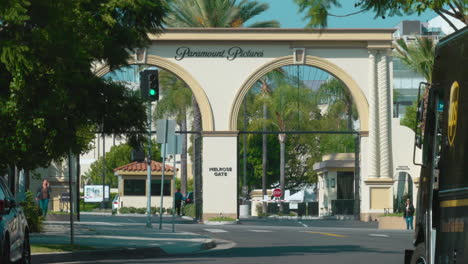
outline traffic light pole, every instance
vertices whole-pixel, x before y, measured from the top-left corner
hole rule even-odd
[[[147,216],[146,227],[148,228],[152,228],[151,219],[151,171],[152,173],[151,164],[152,159],[151,156],[151,134],[152,120],[152,116],[151,101],[148,100],[147,104],[148,118],[148,145],[147,166]]]

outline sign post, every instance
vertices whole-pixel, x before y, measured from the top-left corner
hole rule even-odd
[[[173,120],[161,119],[157,121],[157,143],[162,143],[160,144],[165,145],[167,142],[169,137],[173,136],[175,132],[175,121]],[[160,215],[159,228],[161,231],[162,227],[163,202],[164,192],[164,187],[165,165],[167,149],[166,146],[163,150],[163,159],[162,172],[161,181],[160,204]],[[149,184],[151,184],[150,181]]]

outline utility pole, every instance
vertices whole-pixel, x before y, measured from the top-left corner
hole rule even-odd
[[[103,176],[102,187],[103,187],[102,190],[103,191],[102,195],[103,199],[101,203],[101,209],[105,209],[105,187],[106,169],[106,163],[105,152],[106,154],[105,147],[105,138],[104,129],[102,133],[103,145],[103,153],[102,151],[103,157],[103,165],[102,172]]]
[[[152,228],[151,219],[151,176],[152,170],[151,165],[152,161],[151,152],[152,151],[151,144],[151,135],[152,119],[151,102],[149,99],[147,103],[148,119],[148,144],[147,165],[147,216],[146,227],[148,228]]]

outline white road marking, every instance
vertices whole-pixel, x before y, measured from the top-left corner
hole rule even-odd
[[[380,237],[390,237],[388,235],[382,234],[369,234],[369,236]]]
[[[302,223],[303,222],[297,222],[300,224],[304,226],[305,227],[309,227],[307,225]]]
[[[257,232],[261,233],[264,232],[262,233],[270,232],[274,232],[270,230],[249,230],[247,231],[253,232]]]
[[[205,230],[212,233],[221,233],[228,232],[228,231],[220,229],[203,229]]]

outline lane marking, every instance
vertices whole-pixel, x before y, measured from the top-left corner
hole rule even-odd
[[[136,221],[132,219],[128,218],[125,218],[128,220],[132,222],[136,223]]]
[[[256,232],[263,233],[261,232],[265,233],[270,232],[274,232],[270,230],[249,230],[248,231],[252,232]]]
[[[212,233],[221,233],[228,232],[228,231],[220,229],[203,229],[205,230]]]
[[[307,225],[302,223],[303,222],[297,222],[300,224],[305,227],[309,227]]]
[[[380,237],[390,237],[388,235],[382,234],[369,234],[369,236]]]
[[[343,235],[328,233],[322,232],[306,231],[305,232],[305,233],[318,234],[329,236],[340,237],[348,237],[344,235]]]

